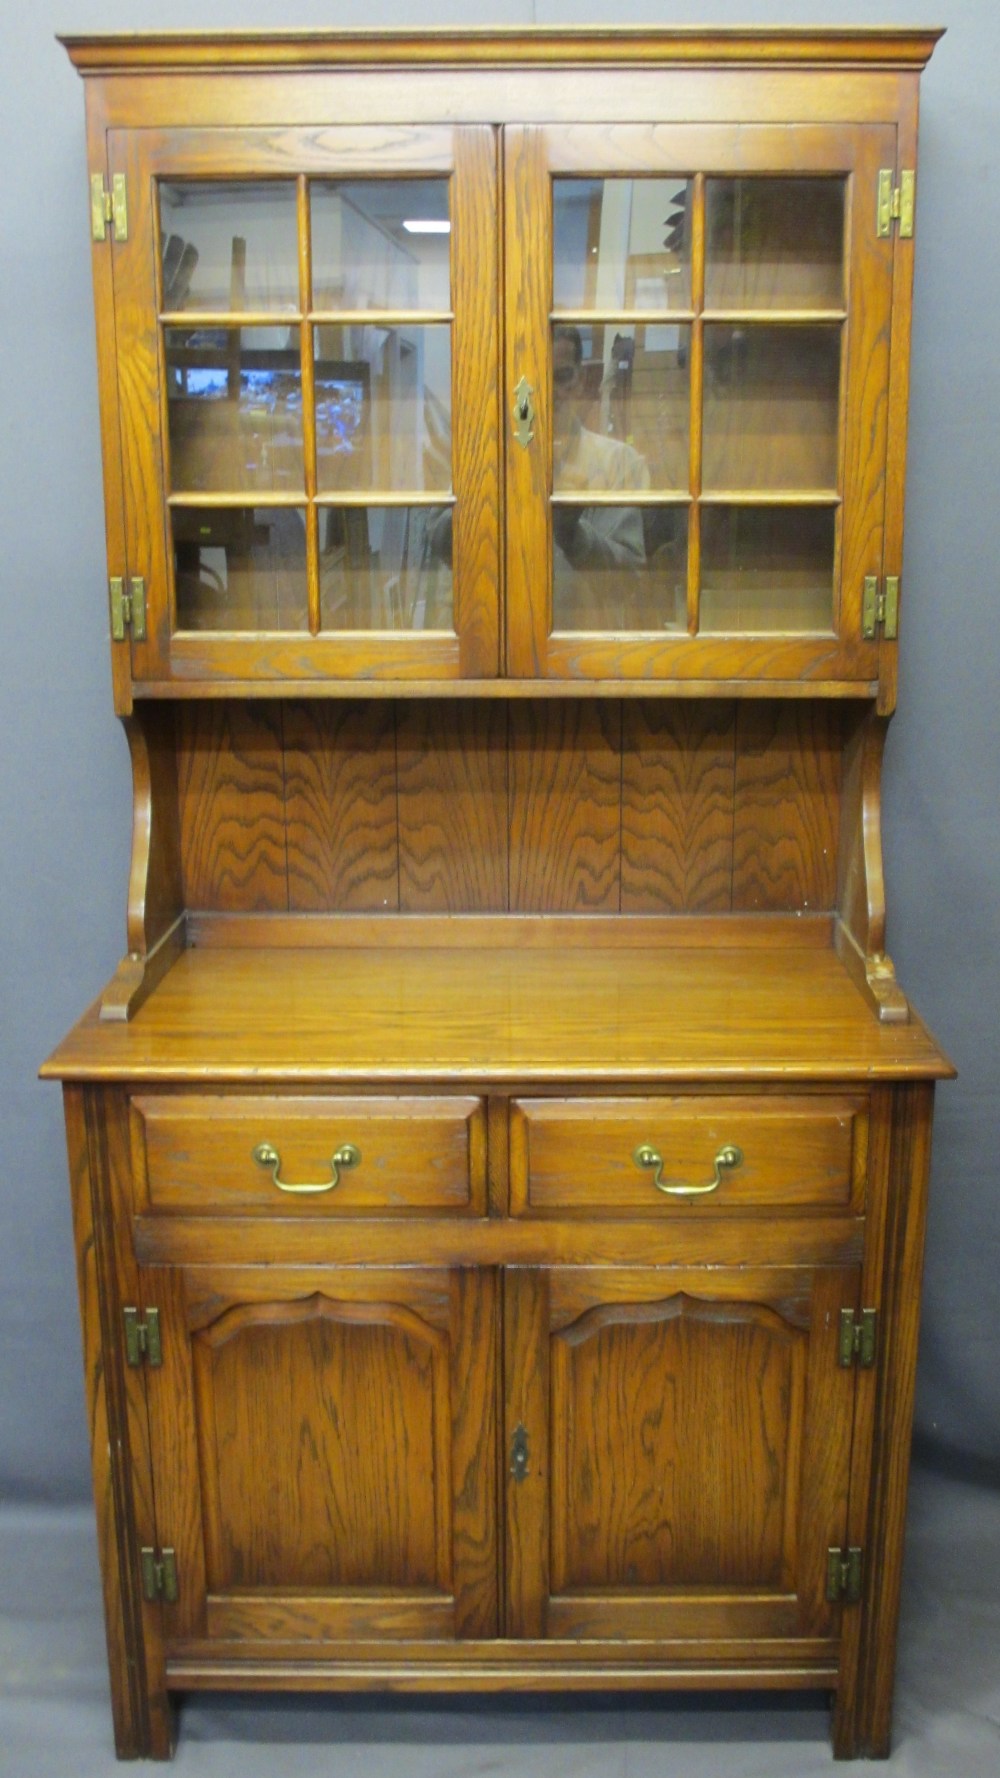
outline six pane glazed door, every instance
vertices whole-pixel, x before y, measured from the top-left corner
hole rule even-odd
[[[136,679],[447,678],[496,674],[499,659],[496,134],[491,128],[336,127],[319,130],[198,130],[110,132],[110,171],[126,174],[131,206],[128,240],[113,246],[128,575],[147,581],[147,638],[131,644]]]
[[[518,677],[874,679],[878,644],[862,639],[863,578],[881,574],[893,244],[876,227],[877,170],[896,164],[892,126],[635,125],[510,126],[505,131],[508,672]]]
[[[835,1661],[841,1608],[826,1599],[827,1551],[845,1541],[856,1377],[837,1363],[839,1313],[857,1307],[858,1267],[790,1267],[555,1267],[509,1271],[505,1281],[505,1440],[526,1439],[527,1464],[507,1488],[508,1634],[533,1637],[601,1639],[697,1645],[702,1659],[740,1658],[768,1643],[776,1659],[792,1644],[800,1655]]]
[[[406,1638],[446,1640],[497,1634],[495,1421],[487,1409],[495,1379],[496,1274],[459,1268],[189,1267],[147,1270],[141,1287],[159,1304],[164,1361],[146,1377],[158,1534],[175,1552],[180,1585],[163,1623],[174,1643],[311,1644],[328,1654],[337,1641],[384,1643]]]

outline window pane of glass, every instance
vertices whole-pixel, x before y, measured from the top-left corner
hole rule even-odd
[[[251,506],[221,510],[171,508],[178,631],[305,631],[307,627],[306,536],[304,511],[294,508],[255,508]]]
[[[553,631],[558,632],[596,631],[605,633],[683,631],[686,623],[687,507],[600,505],[556,502],[553,506]]]
[[[179,182],[159,185],[162,267],[162,307],[169,311],[197,309],[215,311],[299,310],[296,193],[294,183]]]
[[[709,490],[741,489],[758,491],[812,489],[837,490],[837,464],[840,350],[840,326],[705,325],[703,487]]]
[[[322,628],[328,631],[443,631],[454,634],[452,578],[452,506],[332,507],[320,511],[319,521]]]
[[[165,334],[171,489],[175,492],[303,491],[304,482],[302,431],[301,373],[297,329],[263,328],[167,329]]]
[[[553,485],[557,492],[651,488],[687,492],[689,473],[689,389],[690,327],[670,323],[646,326],[557,324],[553,332]]]
[[[815,177],[811,178],[707,179],[706,184],[706,254],[705,299],[708,308],[839,308],[844,306],[844,180]]]
[[[398,309],[448,310],[450,306],[450,240],[448,179],[418,180],[369,179],[360,181],[314,182],[311,187],[313,279],[313,306],[319,310]]]
[[[553,183],[554,215],[554,306],[569,309],[637,309],[661,312],[690,306],[690,184],[685,178],[672,176],[664,178],[555,179]]]
[[[448,492],[451,488],[451,331],[448,324],[389,327],[323,324],[314,329],[318,485],[321,491],[367,490]]]
[[[700,632],[774,633],[831,632],[833,621],[833,579],[835,516],[833,508],[773,508],[703,507],[702,514]]]

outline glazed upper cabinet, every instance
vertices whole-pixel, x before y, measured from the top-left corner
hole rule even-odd
[[[894,129],[746,125],[740,129],[660,125],[512,127],[505,132],[508,389],[524,378],[534,389],[534,439],[507,448],[509,672],[580,678],[872,678],[876,671],[876,645],[862,639],[862,585],[881,570],[892,274],[892,243],[877,235],[875,196],[879,165],[894,165]]]
[[[385,129],[363,126],[312,131],[111,131],[110,175],[123,174],[133,207],[126,242],[115,246],[114,278],[128,569],[146,581],[146,638],[132,641],[132,672],[140,679],[440,678],[495,675],[499,665],[496,136],[486,127]]]
[[[884,574],[883,545],[894,237],[878,229],[878,175],[896,168],[895,125],[748,123],[742,126],[680,123],[109,130],[108,175],[125,179],[128,238],[112,242],[126,581],[145,582],[145,632],[127,638],[135,681],[567,679],[875,681],[879,645],[861,611],[865,578]]]

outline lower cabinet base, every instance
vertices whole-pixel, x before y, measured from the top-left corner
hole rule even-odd
[[[438,1694],[579,1693],[809,1691],[830,1696],[832,1756],[837,1759],[886,1758],[890,1750],[888,1733],[873,1726],[885,1718],[891,1699],[868,1699],[839,1687],[837,1662],[774,1663],[655,1662],[623,1656],[570,1662],[546,1658],[546,1649],[495,1644],[490,1654],[480,1651],[458,1659],[451,1649],[442,1660],[395,1662],[380,1661],[276,1660],[174,1657],[166,1662],[167,1693],[153,1700],[143,1728],[117,1744],[119,1758],[144,1757],[168,1761],[174,1750],[177,1723],[173,1706],[180,1694],[201,1691],[244,1693]]]
[[[440,1662],[288,1661],[174,1660],[167,1663],[167,1684],[173,1690],[302,1691],[334,1691],[419,1693],[450,1692],[673,1690],[831,1689],[837,1684],[837,1665],[731,1665],[691,1661],[672,1665],[622,1657],[569,1663],[534,1657],[530,1646],[488,1658],[448,1659]]]
[[[508,1105],[463,1092],[416,1105],[415,1130],[432,1124],[437,1144],[411,1190],[468,1176],[471,1203],[489,1182],[492,1212],[374,1218],[369,1207],[252,1213],[259,1184],[249,1136],[277,1137],[295,1182],[341,1131],[340,1109],[378,1187],[378,1158],[400,1140],[386,1097],[271,1100],[219,1091],[207,1117],[190,1094],[133,1096],[121,1085],[65,1092],[116,1741],[119,1757],[170,1757],[175,1694],[196,1690],[421,1693],[811,1690],[833,1694],[832,1746],[836,1757],[883,1756],[889,1751],[932,1090],[910,1083],[852,1091],[820,1083],[805,1091],[592,1099],[563,1092],[527,1105],[531,1153],[508,1147]],[[640,1216],[522,1214],[507,1192],[507,1155],[524,1183],[581,1179],[595,1122],[627,1156],[647,1134],[706,1190],[685,1142],[739,1150],[750,1186],[777,1201]],[[191,1154],[203,1168],[204,1216],[180,1208]],[[252,1208],[229,1209],[227,1165]],[[552,1130],[571,1154],[551,1167]],[[229,1145],[213,1160],[215,1130]]]

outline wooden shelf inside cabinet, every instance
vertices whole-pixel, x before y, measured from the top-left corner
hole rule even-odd
[[[63,40],[85,83],[115,704],[130,743],[134,794],[125,955],[112,981],[43,1067],[64,1089],[116,1746],[121,1757],[170,1755],[175,1693],[190,1689],[421,1690],[827,1688],[838,1756],[888,1753],[933,1091],[953,1070],[899,988],[887,951],[881,839],[881,756],[896,689],[919,76],[937,31],[635,30],[114,35]]]

